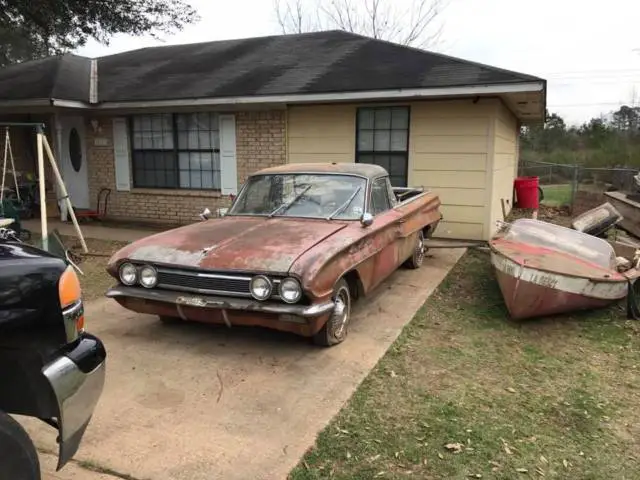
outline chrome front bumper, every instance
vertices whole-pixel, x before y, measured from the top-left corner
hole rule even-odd
[[[251,299],[206,295],[202,294],[177,292],[168,290],[148,289],[137,287],[118,286],[110,289],[105,295],[110,298],[127,297],[194,307],[237,310],[297,316],[307,318],[317,317],[331,313],[335,306],[333,300],[308,306],[271,302],[262,302]]]
[[[88,424],[102,392],[105,379],[105,369],[106,352],[100,340],[88,334],[82,334],[80,341],[74,349],[44,366],[42,371],[50,384],[56,399],[59,414],[57,420],[59,449],[58,470],[64,466],[76,453]]]

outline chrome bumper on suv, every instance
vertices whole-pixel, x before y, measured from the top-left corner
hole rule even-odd
[[[178,292],[168,290],[146,289],[139,287],[116,286],[110,289],[105,295],[110,298],[127,297],[194,307],[251,311],[287,315],[292,315],[307,318],[312,318],[331,313],[335,306],[333,301],[329,301],[318,304],[308,305],[300,305],[271,302],[262,302],[250,299]]]
[[[85,333],[80,336],[76,346],[43,367],[42,371],[51,386],[57,402],[58,412],[57,425],[59,433],[59,456],[57,469],[62,468],[76,453],[104,386],[106,353],[104,346],[97,337]]]

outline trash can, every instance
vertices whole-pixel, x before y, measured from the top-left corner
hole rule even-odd
[[[530,177],[519,177],[514,180],[514,186],[516,194],[516,206],[519,208],[535,209],[539,208],[539,177],[535,176]]]

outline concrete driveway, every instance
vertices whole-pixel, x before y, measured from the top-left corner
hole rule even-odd
[[[102,338],[108,349],[108,370],[105,390],[74,463],[54,475],[54,457],[43,453],[44,480],[112,480],[116,478],[161,480],[284,479],[314,441],[317,434],[336,414],[463,253],[458,250],[436,250],[419,271],[400,270],[355,309],[349,338],[342,345],[328,349],[319,348],[298,337],[266,330],[219,327],[195,324],[163,325],[154,317],[130,313],[108,299],[99,301],[87,307],[87,328]],[[39,422],[28,419],[25,424],[42,452],[56,450],[54,431]]]

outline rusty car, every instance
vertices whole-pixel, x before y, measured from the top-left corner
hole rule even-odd
[[[378,165],[357,163],[329,163],[325,164],[291,164],[265,169],[250,175],[224,216],[212,218],[205,214],[202,221],[143,238],[115,252],[106,269],[119,282],[105,294],[133,312],[158,315],[162,321],[186,320],[231,325],[261,326],[311,337],[318,345],[329,346],[341,343],[347,335],[353,301],[367,294],[403,264],[411,268],[420,268],[425,257],[425,239],[431,236],[442,218],[439,196],[423,188],[396,188],[391,185],[387,171]]]

